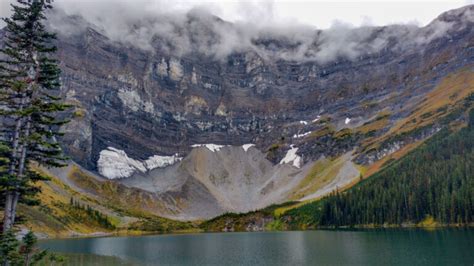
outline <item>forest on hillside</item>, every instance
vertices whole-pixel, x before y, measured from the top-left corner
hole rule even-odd
[[[393,163],[348,191],[335,193],[317,202],[308,204],[285,213],[293,223],[301,223],[305,222],[319,226],[341,226],[399,224],[407,222],[418,223],[432,217],[436,222],[444,224],[466,224],[474,222],[474,109],[471,109],[469,117],[468,126],[458,131],[453,132],[445,128],[424,144],[400,160]]]

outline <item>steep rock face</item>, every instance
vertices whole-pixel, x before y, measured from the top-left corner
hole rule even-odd
[[[343,56],[323,64],[317,61],[291,61],[263,56],[253,51],[233,53],[223,61],[200,54],[187,54],[177,57],[161,51],[158,39],[155,52],[151,52],[114,42],[90,28],[80,34],[60,37],[59,54],[62,64],[64,94],[72,101],[77,101],[83,113],[78,122],[68,125],[69,130],[82,129],[67,136],[64,140],[69,154],[82,165],[89,169],[95,170],[100,151],[110,146],[126,151],[132,157],[143,160],[153,155],[188,154],[191,145],[198,143],[211,143],[240,145],[244,143],[254,143],[263,150],[278,142],[291,144],[293,135],[304,129],[297,121],[311,121],[319,115],[327,115],[337,124],[344,126],[346,118],[350,118],[349,127],[374,115],[386,107],[393,113],[395,118],[403,116],[409,111],[404,105],[414,106],[423,94],[432,89],[439,80],[449,73],[466,66],[473,66],[473,22],[460,15],[473,11],[471,6],[462,11],[451,12],[441,16],[431,24],[412,33],[412,39],[423,39],[422,44],[405,46],[396,39],[390,39],[385,48],[375,53],[364,53],[350,60]],[[283,40],[255,40],[262,46],[289,49]],[[305,160],[309,161],[317,159],[323,152],[317,149],[301,148],[306,153]],[[373,38],[394,30],[393,26],[372,29]],[[450,23],[450,28],[440,36],[434,35],[438,23]],[[278,154],[274,162],[280,161],[285,154]],[[363,104],[368,102],[377,104],[368,108]],[[349,144],[342,152],[352,149]]]
[[[61,140],[68,155],[84,168],[111,179],[120,191],[129,193],[142,201],[144,207],[157,214],[180,219],[199,219],[212,217],[227,212],[245,212],[293,199],[310,199],[322,196],[359,178],[359,172],[352,162],[370,164],[406,144],[423,139],[439,129],[433,125],[420,134],[392,142],[384,142],[380,149],[365,153],[373,147],[366,144],[367,139],[382,136],[400,121],[415,113],[427,94],[444,78],[455,72],[463,71],[472,76],[474,65],[474,6],[469,6],[443,14],[426,27],[392,26],[356,30],[351,36],[363,40],[356,45],[348,39],[343,40],[350,47],[322,61],[320,50],[331,49],[322,42],[332,34],[314,30],[310,49],[299,58],[284,56],[299,50],[299,44],[290,38],[259,37],[252,40],[253,49],[238,49],[221,59],[199,51],[177,54],[165,50],[166,40],[154,38],[152,51],[111,39],[76,17],[73,22],[85,29],[74,34],[59,34],[58,51],[62,72],[62,94],[75,106],[74,119],[62,129],[68,134]],[[334,173],[325,174],[323,169],[312,169],[313,163],[325,158],[340,158],[323,164]],[[158,163],[148,168],[147,160],[171,157],[184,159]],[[206,24],[205,18],[190,16],[185,25]],[[378,121],[384,122],[375,129],[360,133],[360,128]],[[225,146],[213,151],[198,144],[212,143]],[[241,144],[255,143],[255,147],[243,149]],[[234,29],[232,24],[216,20],[229,29]],[[365,49],[376,44],[382,41],[377,49]],[[206,28],[205,34],[213,35],[212,28]],[[308,180],[309,175],[321,180]]]

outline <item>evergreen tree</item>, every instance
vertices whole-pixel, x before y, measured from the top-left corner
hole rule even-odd
[[[21,259],[21,257],[18,251],[18,248],[20,245],[19,241],[17,240],[13,231],[14,230],[10,230],[6,232],[5,232],[0,235],[0,262],[2,265],[15,264]]]
[[[23,242],[19,249],[19,253],[22,258],[23,265],[33,265],[37,262],[41,261],[47,254],[48,253],[44,250],[39,250],[36,248],[37,238],[32,231],[30,231],[23,237],[22,242]]]
[[[336,191],[322,199],[291,210],[285,213],[292,228],[301,228],[301,225],[338,227],[339,226],[382,225],[386,224],[397,225],[404,223],[418,223],[431,220],[443,224],[470,224],[474,222],[474,108],[470,107],[474,104],[474,93],[465,100],[465,105],[469,114],[468,126],[461,129],[451,129],[445,128],[409,153],[348,190],[343,192]]]
[[[33,232],[30,231],[26,234],[24,236],[20,242],[16,237],[13,230],[9,230],[9,231],[1,235],[0,236],[0,263],[3,265],[34,265],[43,260],[48,255],[47,251],[40,250],[36,247],[37,239]],[[56,256],[52,255],[54,260]]]
[[[386,223],[391,224],[400,224],[404,222],[418,223],[429,217],[440,223],[449,224],[468,224],[474,221],[474,152],[474,130],[471,124],[457,132],[449,132],[447,128],[399,161],[377,173],[353,188],[343,193],[336,193],[325,198],[320,203],[322,207],[320,219],[315,222],[321,225],[330,226],[347,226],[373,224],[382,225]],[[470,122],[474,116],[474,112],[471,110]]]
[[[0,151],[3,159],[0,160],[0,185],[4,199],[4,211],[3,232],[8,232],[12,227],[15,221],[17,205],[20,199],[31,202],[29,196],[39,192],[32,183],[45,178],[31,170],[31,161],[46,166],[62,166],[65,159],[56,140],[61,134],[57,129],[68,120],[58,118],[58,113],[66,110],[68,106],[63,103],[58,95],[60,71],[56,61],[52,56],[56,49],[53,43],[55,35],[47,32],[43,22],[46,18],[44,12],[52,7],[49,0],[18,0],[16,5],[12,5],[13,15],[9,18],[5,18],[6,32],[4,43],[4,48],[0,50],[4,59],[0,61],[0,113],[3,117],[2,124]]]

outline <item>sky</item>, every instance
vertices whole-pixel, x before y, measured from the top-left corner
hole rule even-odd
[[[120,2],[125,2],[138,5],[145,5],[149,9],[155,9],[173,11],[185,11],[195,8],[203,8],[227,21],[236,22],[240,21],[261,23],[263,19],[268,23],[293,23],[310,25],[320,29],[327,29],[336,22],[349,24],[355,26],[375,25],[379,26],[397,23],[405,24],[409,23],[424,26],[443,12],[469,4],[474,4],[474,0],[455,0],[433,1],[419,0],[411,1],[407,0],[389,1],[358,1],[350,0],[340,1],[318,0],[296,1],[283,0],[265,1],[241,1],[231,0],[209,1],[190,0],[182,1],[157,0],[54,0],[57,6],[69,8],[79,5],[86,5],[92,8],[97,1]],[[0,17],[9,16],[10,11],[9,4],[15,0],[0,0]]]
[[[356,1],[352,0],[340,1],[323,1],[319,0],[307,1],[238,1],[225,0],[217,2],[188,1],[180,2],[181,8],[202,4],[214,9],[213,13],[226,20],[234,22],[237,21],[246,21],[261,20],[262,18],[271,19],[275,21],[293,21],[298,23],[311,25],[321,29],[329,28],[336,21],[351,24],[354,26],[369,25],[380,25],[414,23],[421,26],[426,25],[440,14],[448,10],[474,3],[473,1],[460,0],[440,1],[411,1],[407,0],[391,1]]]

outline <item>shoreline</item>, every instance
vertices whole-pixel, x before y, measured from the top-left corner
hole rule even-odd
[[[333,231],[355,231],[400,230],[420,230],[431,231],[449,229],[474,229],[474,223],[464,225],[448,225],[426,226],[408,225],[402,226],[364,226],[350,227],[346,226],[336,227],[319,227],[314,229],[276,230],[246,231],[234,231],[230,232],[222,231],[206,231],[198,229],[199,230],[188,230],[164,232],[154,232],[130,231],[108,232],[96,232],[88,234],[83,234],[65,237],[48,237],[38,238],[39,241],[58,240],[68,240],[92,238],[111,237],[133,237],[152,236],[165,235],[169,236],[174,235],[185,235],[223,233],[259,233],[282,232],[290,232]]]
[[[57,236],[52,237],[44,236],[44,233],[40,232],[34,232],[37,236],[39,241],[55,240],[78,239],[90,238],[113,237],[132,237],[136,236],[138,237],[142,236],[157,235],[175,235],[188,234],[207,233],[202,230],[192,230],[172,231],[168,232],[152,231],[132,231],[122,230],[124,231],[108,232],[98,232],[79,234],[73,234],[68,236],[60,237],[62,236],[56,237]]]

